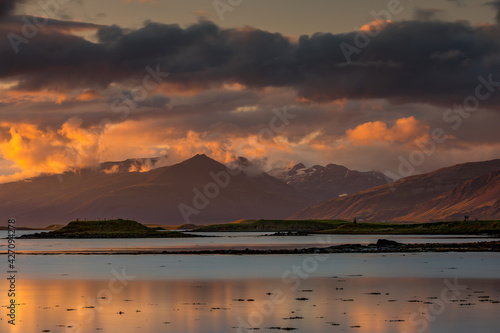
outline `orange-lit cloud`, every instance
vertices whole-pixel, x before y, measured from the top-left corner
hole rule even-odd
[[[263,138],[257,134],[236,133],[198,132],[191,129],[184,133],[175,128],[164,128],[160,131],[150,131],[156,125],[154,120],[148,121],[128,121],[110,126],[102,137],[100,148],[103,160],[119,160],[134,157],[150,157],[167,155],[170,164],[182,161],[198,154],[204,153],[223,163],[231,162],[236,156],[244,156],[250,159],[281,156],[292,154],[292,147],[305,147],[310,142],[290,143],[286,137],[278,135],[272,138]],[[142,171],[133,169],[129,171]]]
[[[164,82],[158,86],[154,91],[156,92],[160,92],[166,95],[189,96],[195,96],[204,92],[206,89],[205,87],[197,86],[189,86],[168,82]]]
[[[58,104],[68,100],[68,95],[64,93],[52,91],[43,91],[45,90],[37,91],[30,91],[4,90],[1,96],[3,102],[7,103],[28,102],[52,102]]]
[[[297,97],[296,100],[297,102],[302,103],[311,103],[313,100],[306,97]]]
[[[200,153],[204,153],[223,163],[230,161],[232,156],[228,139],[214,136],[206,133],[201,133],[189,131],[184,135],[179,134],[175,129],[164,129],[164,131],[157,133],[147,132],[151,126],[151,122],[142,122],[128,121],[110,127],[106,132],[101,142],[101,150],[106,160],[118,160],[133,157],[151,157],[167,155],[170,164],[182,161]],[[134,168],[133,166],[129,171],[133,172],[148,171],[148,169]]]
[[[400,142],[407,143],[425,140],[428,136],[429,127],[411,116],[412,117],[402,118],[398,119],[392,127],[388,127],[387,124],[381,121],[369,122],[359,125],[355,128],[346,131],[347,140],[351,141],[355,145],[372,145],[377,142]]]
[[[392,21],[390,20],[386,20],[376,19],[371,22],[364,25],[360,28],[358,29],[361,31],[370,33],[371,32],[379,31],[385,28],[388,24],[392,23]]]
[[[83,101],[85,102],[97,100],[101,98],[100,94],[93,90],[86,90],[82,92],[75,97],[75,100],[79,101]]]
[[[224,83],[222,86],[223,89],[228,90],[239,91],[247,89],[248,88],[244,85],[236,82],[232,83]]]
[[[345,105],[347,104],[348,100],[347,98],[341,98],[343,99],[338,99],[331,102],[333,104],[339,107],[340,110],[344,110]]]
[[[103,172],[107,174],[111,174],[116,173],[119,171],[119,166],[120,165],[116,164],[112,166],[107,169],[104,169]]]
[[[0,90],[0,100],[5,103],[32,102],[32,103],[43,102],[51,102],[57,104],[61,104],[65,102],[75,101],[88,102],[97,100],[101,98],[100,94],[93,90],[87,90],[71,92],[62,92],[46,90],[32,91],[23,91],[8,89]]]
[[[81,129],[82,120],[77,117],[72,117],[57,130],[43,130],[32,124],[9,124],[1,123],[0,127],[9,129],[10,138],[0,143],[0,156],[4,159],[13,162],[21,171],[13,175],[0,177],[0,182],[15,180],[31,177],[46,173],[50,174],[61,173],[70,169],[87,167],[98,163],[99,131]]]

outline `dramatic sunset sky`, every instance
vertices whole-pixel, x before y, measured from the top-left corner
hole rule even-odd
[[[166,156],[165,163],[172,164],[202,152],[226,164],[237,156],[246,156],[265,169],[302,162],[308,165],[334,163],[360,170],[377,170],[403,176],[401,165],[408,161],[414,174],[462,162],[500,158],[500,1],[476,0],[338,0],[220,0],[214,4],[214,0],[0,0],[0,183],[48,173],[57,173],[106,161],[140,157]]]

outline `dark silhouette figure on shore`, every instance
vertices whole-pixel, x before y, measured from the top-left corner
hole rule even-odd
[[[356,224],[357,223],[357,219],[355,218],[354,217],[353,223]]]
[[[471,216],[467,216],[466,214],[464,221],[469,221],[470,217]]]

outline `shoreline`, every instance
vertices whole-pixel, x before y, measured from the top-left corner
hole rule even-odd
[[[469,243],[441,243],[405,244],[383,239],[379,239],[377,244],[362,245],[360,244],[345,244],[326,247],[317,247],[298,249],[299,248],[289,249],[229,249],[203,250],[167,250],[163,249],[125,250],[118,250],[114,249],[106,250],[90,250],[46,251],[41,252],[35,251],[17,251],[16,255],[182,255],[190,254],[195,255],[241,255],[306,254],[352,253],[401,253],[446,252],[500,252],[500,241],[481,242]],[[8,251],[1,251],[0,255],[6,255]]]

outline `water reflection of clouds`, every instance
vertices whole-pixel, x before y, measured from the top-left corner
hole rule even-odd
[[[279,289],[283,291],[286,302],[275,307],[271,313],[265,313],[260,328],[271,327],[294,327],[299,332],[311,332],[324,333],[342,329],[348,331],[355,327],[357,332],[382,333],[401,332],[416,333],[418,327],[412,324],[408,315],[425,307],[424,301],[432,301],[432,297],[438,297],[443,287],[443,279],[382,279],[381,278],[326,278],[305,280],[298,291],[292,292],[280,279],[172,281],[132,281],[121,293],[116,295],[98,311],[84,307],[88,298],[92,298],[109,282],[96,280],[54,280],[50,281],[24,280],[19,284],[19,321],[19,326],[7,328],[6,321],[0,321],[2,332],[39,332],[46,329],[56,333],[64,331],[63,325],[73,321],[82,328],[82,332],[90,332],[102,327],[102,331],[122,332],[158,332],[163,331],[203,333],[214,332],[237,332],[238,327],[246,333],[249,315],[263,313],[259,306],[270,298],[269,292]],[[491,299],[500,299],[499,280],[476,280],[460,281],[470,288],[464,296],[465,301],[474,305],[464,306],[459,302],[450,304],[440,316],[430,324],[430,332],[445,332],[439,328],[446,327],[445,331],[457,333],[470,332],[470,323],[474,323],[485,332],[493,332],[498,322],[496,318],[500,305],[490,302],[481,302],[481,296],[487,296]],[[7,301],[3,292],[0,298],[3,305]]]
[[[128,273],[138,277],[136,279],[152,280],[242,279],[275,278],[281,277],[283,273],[296,265],[302,265],[309,255],[19,255],[19,269],[25,279],[60,279],[65,274],[64,279],[89,279],[94,280],[109,279],[109,269],[125,267]],[[311,277],[351,276],[401,278],[411,277],[432,278],[500,278],[500,267],[497,263],[500,258],[500,253],[485,253],[469,252],[465,253],[379,253],[369,254],[357,253],[331,254],[326,261],[318,265],[317,270],[309,273]]]

